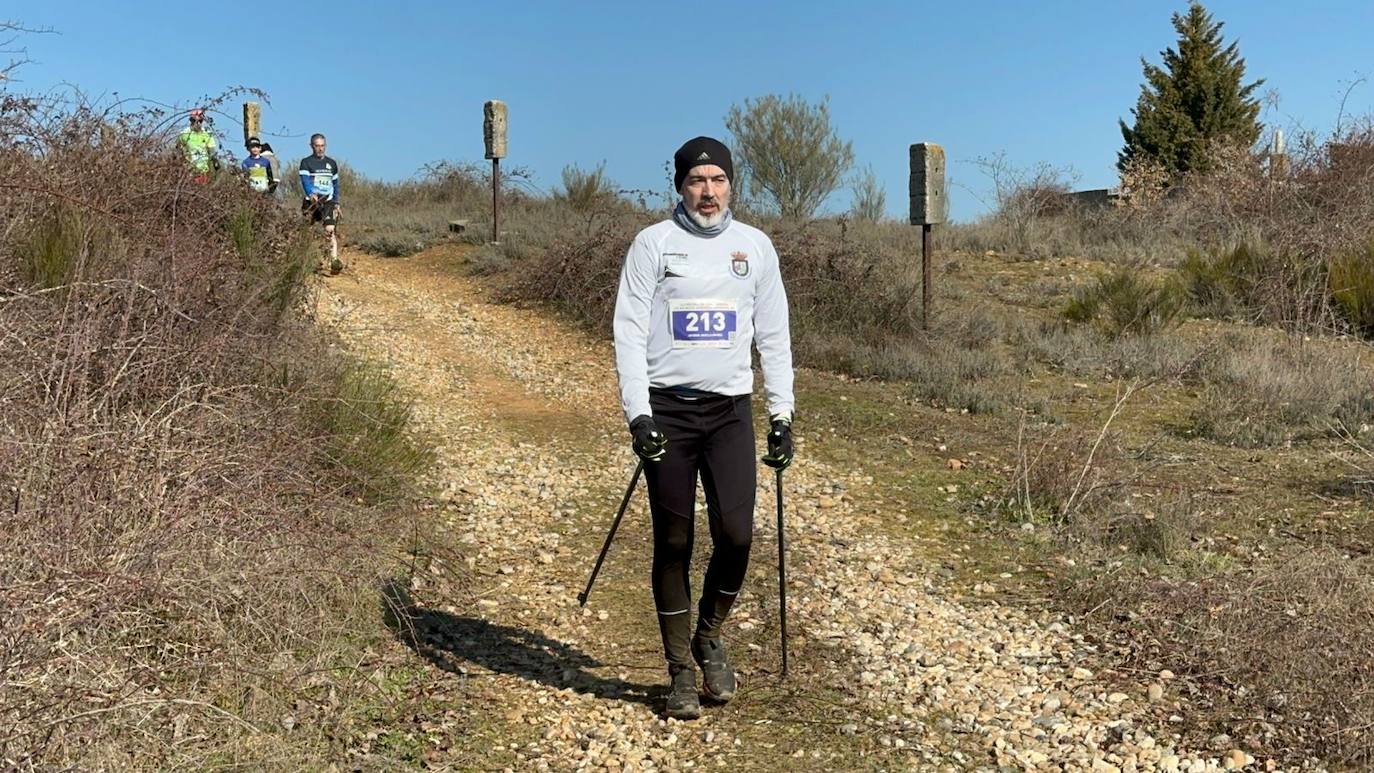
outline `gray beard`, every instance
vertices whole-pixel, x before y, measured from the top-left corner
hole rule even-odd
[[[690,211],[686,212],[693,222],[703,229],[710,229],[716,227],[722,222],[725,213],[724,210],[718,210],[714,215],[706,216],[694,211]]]

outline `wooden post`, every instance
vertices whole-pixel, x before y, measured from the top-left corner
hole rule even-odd
[[[484,129],[485,157],[492,160],[492,185],[493,205],[491,242],[496,244],[499,240],[499,162],[506,154],[507,108],[504,102],[497,100],[489,100],[484,105]]]
[[[243,128],[245,145],[250,137],[256,137],[261,138],[261,130],[260,126],[261,118],[261,111],[259,103],[250,101],[243,104]]]

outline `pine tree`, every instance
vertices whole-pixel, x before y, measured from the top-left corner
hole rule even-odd
[[[1135,126],[1119,121],[1125,144],[1118,156],[1118,168],[1123,172],[1140,161],[1157,163],[1175,180],[1189,172],[1206,170],[1208,147],[1217,141],[1250,146],[1258,140],[1262,127],[1258,120],[1260,101],[1251,95],[1264,82],[1260,79],[1244,86],[1245,62],[1239,55],[1235,41],[1223,48],[1221,32],[1224,23],[1216,22],[1199,2],[1192,3],[1187,14],[1172,14],[1172,23],[1178,34],[1177,48],[1162,51],[1163,67],[1153,65],[1142,58],[1145,80],[1134,111]]]

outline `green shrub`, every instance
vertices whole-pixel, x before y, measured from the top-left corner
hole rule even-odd
[[[85,220],[77,210],[59,204],[36,222],[28,236],[19,246],[21,271],[27,280],[44,289],[57,287],[68,283],[74,279],[85,243]]]
[[[251,263],[256,259],[260,247],[255,214],[252,208],[245,203],[236,208],[230,217],[227,225],[231,241],[236,252],[244,260]]]
[[[554,200],[564,203],[579,212],[588,212],[608,205],[616,199],[616,186],[605,174],[604,169],[605,165],[603,161],[590,171],[581,170],[576,164],[564,167],[561,174],[563,189],[553,193]]]
[[[1182,294],[1175,283],[1148,280],[1139,268],[1126,266],[1115,269],[1092,284],[1078,290],[1063,312],[1066,319],[1080,323],[1091,323],[1104,334],[1112,338],[1128,335],[1149,335],[1166,329],[1177,322],[1182,306]]]
[[[1229,249],[1212,250],[1206,253],[1196,250],[1189,250],[1180,270],[1183,286],[1192,305],[1197,312],[1217,318],[1226,319],[1248,316],[1256,301],[1256,288],[1264,276],[1265,250],[1243,243]]]
[[[1341,315],[1353,329],[1366,338],[1374,338],[1374,242],[1370,242],[1363,250],[1347,252],[1333,259],[1329,265],[1328,282],[1333,299]]]
[[[432,463],[432,450],[416,441],[409,431],[412,407],[388,372],[374,364],[353,361],[334,371],[329,393],[317,400],[315,420],[323,436],[323,454],[338,473],[352,483],[357,493],[371,501],[385,501],[403,495],[414,476]]]
[[[322,256],[322,246],[309,232],[298,231],[288,240],[279,260],[268,269],[266,274],[269,279],[271,288],[268,295],[270,306],[280,314],[300,307],[307,294],[307,278],[312,275]]]

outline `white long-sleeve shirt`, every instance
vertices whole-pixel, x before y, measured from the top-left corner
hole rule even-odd
[[[637,235],[626,256],[620,280],[613,325],[616,357],[623,408],[627,422],[641,415],[651,415],[649,388],[685,387],[730,396],[752,393],[751,343],[759,350],[769,414],[791,416],[794,406],[793,379],[787,299],[780,274],[778,257],[770,239],[759,229],[733,221],[725,231],[711,238],[690,233],[670,219],[646,228]]]

